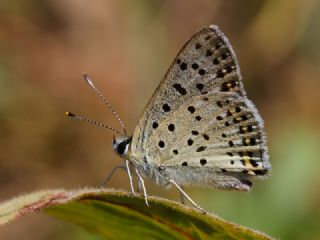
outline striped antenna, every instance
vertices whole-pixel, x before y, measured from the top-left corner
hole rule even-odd
[[[87,73],[84,73],[83,75],[84,79],[86,82],[96,93],[102,100],[107,106],[109,109],[117,119],[118,120],[120,124],[123,129],[125,136],[126,134],[127,136],[126,131],[124,124],[119,115],[115,110],[113,106],[110,103],[102,94],[95,86]]]
[[[88,123],[104,128],[111,130],[116,133],[120,135],[122,135],[119,131],[105,124],[100,123],[93,120],[91,120],[85,117],[77,115],[73,113],[69,112],[65,112],[66,115],[72,118],[83,121],[87,123]]]

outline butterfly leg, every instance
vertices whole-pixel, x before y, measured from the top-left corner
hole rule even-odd
[[[136,172],[139,179],[139,181],[141,184],[145,200],[145,204],[148,206],[149,206],[148,202],[148,198],[146,190],[144,183],[144,181],[137,168],[136,171]]]
[[[187,194],[175,181],[171,180],[168,181],[173,184],[180,192],[180,193],[190,201],[194,207],[195,207],[200,211],[205,214],[207,212],[203,209],[190,198]]]
[[[179,192],[180,200],[181,204],[185,205],[184,196],[180,190]],[[181,185],[181,189],[184,190],[184,189]]]
[[[107,178],[99,185],[99,187],[103,187],[109,182],[113,175],[116,171],[116,170],[121,169],[126,169],[126,166],[122,165],[117,165],[119,166],[115,166],[109,174]]]
[[[126,163],[126,167],[129,179],[131,191],[134,196],[135,194],[134,188],[133,186],[133,182],[130,169],[129,165],[129,161],[127,160],[124,162]]]

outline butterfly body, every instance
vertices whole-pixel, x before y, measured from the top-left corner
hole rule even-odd
[[[263,128],[263,122],[252,102],[247,98],[243,86],[239,67],[233,49],[228,41],[216,26],[210,26],[204,28],[194,35],[184,46],[174,61],[146,107],[134,132],[126,158],[145,176],[149,177],[158,183],[165,184],[172,180],[181,185],[187,185],[210,186],[224,189],[249,190],[252,184],[251,180],[257,177],[265,176],[271,167],[269,163]]]

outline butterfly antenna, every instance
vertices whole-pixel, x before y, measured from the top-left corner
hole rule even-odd
[[[127,136],[126,131],[124,124],[119,115],[115,110],[113,106],[110,103],[102,94],[95,86],[87,73],[84,73],[83,75],[84,79],[86,82],[96,93],[102,100],[107,106],[109,109],[117,119],[118,120],[120,124],[123,129],[125,136],[126,134]]]
[[[119,131],[105,124],[100,123],[93,120],[91,120],[85,117],[81,116],[75,114],[70,112],[66,112],[65,114],[69,117],[79,120],[80,120],[87,123],[98,126],[104,128],[111,130],[116,133],[120,135],[122,135]]]

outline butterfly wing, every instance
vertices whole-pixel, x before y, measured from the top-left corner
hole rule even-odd
[[[131,148],[132,155],[137,159],[160,167],[169,178],[184,184],[206,184],[224,188],[230,188],[247,190],[251,187],[250,178],[254,176],[261,176],[266,174],[270,168],[262,120],[253,104],[247,97],[242,83],[240,71],[235,54],[229,42],[220,30],[215,26],[210,26],[202,29],[192,37],[181,50],[150,100],[134,132]]]

